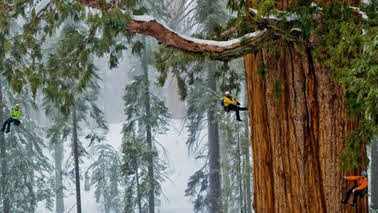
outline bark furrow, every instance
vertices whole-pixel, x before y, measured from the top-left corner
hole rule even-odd
[[[246,74],[248,86],[251,133],[251,140],[253,152],[254,172],[254,205],[256,212],[288,212],[292,213],[313,212],[367,212],[367,198],[359,200],[357,210],[347,205],[343,206],[340,202],[347,189],[354,184],[343,180],[343,175],[359,174],[360,170],[345,174],[340,167],[339,155],[346,143],[345,138],[349,132],[357,126],[359,122],[348,118],[343,101],[344,89],[332,80],[328,69],[316,61],[309,50],[300,55],[295,44],[291,44],[287,47],[281,47],[275,55],[265,49],[255,54],[245,56]],[[274,96],[277,92],[277,80],[282,81],[281,94],[276,100]],[[259,74],[258,67],[263,61],[265,65],[265,71],[263,75]],[[361,147],[361,152],[365,155],[365,147]]]

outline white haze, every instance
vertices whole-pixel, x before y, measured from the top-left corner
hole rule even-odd
[[[162,201],[159,213],[193,213],[192,204],[189,198],[184,196],[188,178],[200,167],[200,162],[192,159],[188,154],[185,142],[187,133],[183,127],[182,120],[172,120],[169,132],[165,135],[158,137],[158,140],[166,149],[169,160],[168,174],[169,180],[162,184],[162,188],[164,195],[161,199]],[[103,213],[101,205],[96,203],[93,186],[89,192],[84,190],[84,181],[82,180],[81,188],[82,208],[83,213]],[[122,136],[121,134],[122,124],[110,124],[106,142],[110,144],[115,148],[119,150],[120,148]],[[67,213],[71,209],[70,213],[76,213],[76,204],[74,188],[69,188],[70,193],[65,192],[65,209]],[[81,173],[91,164],[90,158],[81,165]],[[42,208],[37,212],[42,213],[49,213],[50,211]],[[65,153],[66,158],[69,153]]]
[[[202,166],[201,162],[195,160],[189,155],[185,144],[187,137],[187,132],[184,126],[182,119],[172,119],[167,134],[157,137],[157,141],[166,149],[166,154],[165,159],[168,163],[167,173],[169,178],[162,185],[163,196],[159,198],[161,202],[158,213],[192,213],[193,209],[191,199],[184,196],[189,177]],[[109,130],[105,142],[111,144],[116,150],[120,151],[122,136],[121,131],[123,122],[125,118],[123,111],[124,106],[123,97],[125,86],[130,82],[129,73],[137,63],[130,54],[125,53],[119,67],[113,70],[108,70],[106,58],[100,59],[96,59],[96,65],[103,80],[100,91],[98,105],[103,110],[105,118],[109,124]],[[81,187],[82,213],[103,213],[104,211],[101,204],[96,203],[93,186],[89,192],[84,190],[85,179],[81,179]],[[65,213],[76,213],[76,197],[74,185],[65,175],[64,180],[64,184],[67,188],[64,192],[65,196],[64,200],[65,208]],[[91,158],[85,160],[80,166],[82,176],[86,170],[93,162]],[[41,123],[48,125],[49,123],[42,112],[35,112],[39,114],[33,116]],[[66,163],[71,153],[70,145],[71,139],[65,142],[66,149],[64,155]],[[48,213],[52,212],[44,208],[45,203],[41,202],[37,211],[39,213]],[[88,145],[84,138],[86,134],[81,134],[81,140],[86,147]],[[162,96],[166,98],[169,88],[165,87]],[[89,152],[95,159],[95,154],[89,150]],[[158,144],[159,151],[164,152]],[[178,101],[178,95],[175,99]],[[54,160],[50,157],[52,163]]]

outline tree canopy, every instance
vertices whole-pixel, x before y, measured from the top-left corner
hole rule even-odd
[[[135,53],[141,50],[143,44],[134,37],[134,32],[154,37],[165,46],[179,49],[196,56],[225,61],[253,52],[265,47],[273,54],[278,48],[294,41],[300,50],[309,49],[323,62],[329,67],[335,80],[346,87],[345,100],[351,115],[361,119],[361,128],[350,135],[350,151],[360,141],[368,142],[376,131],[378,120],[376,99],[378,99],[376,56],[376,38],[375,33],[377,29],[376,6],[372,4],[357,9],[344,3],[315,4],[312,0],[297,1],[284,11],[277,10],[272,0],[253,2],[258,10],[250,8],[249,1],[239,0],[230,0],[227,6],[237,14],[226,26],[214,26],[214,34],[205,36],[210,40],[198,39],[206,35],[199,35],[195,38],[176,33],[155,19],[142,14],[148,12],[137,0],[116,0],[108,1],[86,0],[67,1],[57,0],[44,1],[36,0],[20,0],[14,1],[4,0],[0,9],[0,70],[9,83],[12,89],[18,92],[25,86],[29,86],[34,94],[39,90],[49,97],[61,97],[62,110],[67,112],[72,102],[73,94],[86,89],[88,84],[95,75],[95,68],[90,62],[92,57],[109,57],[109,68],[116,67],[123,51],[130,46]],[[67,81],[78,82],[77,87],[73,88],[67,85]],[[64,26],[68,21],[83,27]],[[51,39],[57,34],[62,35],[57,42]],[[216,40],[229,40],[222,43]]]

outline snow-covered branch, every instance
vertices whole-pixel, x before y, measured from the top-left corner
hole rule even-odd
[[[133,33],[137,33],[153,37],[165,46],[179,49],[187,52],[198,53],[208,53],[212,59],[219,60],[227,60],[233,58],[239,57],[246,53],[254,51],[254,45],[263,39],[264,35],[269,31],[266,29],[260,31],[252,32],[243,36],[243,37],[226,41],[219,41],[198,39],[176,32],[157,20],[150,16],[132,16],[133,20],[125,27],[125,30]],[[108,2],[92,0],[76,0],[80,3],[88,7],[99,9],[106,9],[114,7],[113,1]],[[262,18],[267,20],[277,21],[281,19],[282,15],[289,21],[298,21],[299,17],[297,14],[284,11],[278,11],[280,17],[272,15]],[[366,14],[361,11],[358,8],[350,7],[355,11],[359,13],[363,18],[367,18]],[[314,3],[310,6],[315,7],[320,11],[323,9]],[[254,9],[250,9],[251,12],[257,15],[258,11]],[[302,31],[298,28],[294,28],[290,31]]]
[[[277,10],[276,13],[279,14],[280,17],[274,15],[269,15],[269,17],[262,17],[262,19],[273,21],[278,21],[283,19],[281,17],[285,17],[287,21],[299,21],[300,17],[296,14],[294,13],[290,13],[285,11],[281,11]],[[368,16],[362,11],[357,7],[350,6],[351,9],[355,12],[359,14],[362,18],[367,20],[368,18]],[[311,7],[313,7],[317,9],[318,11],[322,11],[324,9],[315,3],[313,3],[315,2],[311,3]],[[250,8],[249,11],[255,15],[257,15],[259,11],[253,8]]]
[[[168,47],[176,48],[187,52],[198,53],[208,53],[212,59],[219,60],[225,60],[242,56],[247,53],[253,51],[253,43],[260,41],[267,30],[263,30],[249,33],[239,38],[226,41],[220,41],[199,39],[178,33],[168,27],[164,24],[154,19],[152,16],[132,16],[133,20],[125,27],[125,30],[133,33],[137,33],[153,37],[160,43]],[[80,3],[86,6],[97,9],[111,8],[113,5],[100,3],[103,1],[87,0],[76,0]],[[242,43],[245,44],[243,47]]]
[[[133,20],[125,29],[131,32],[138,33],[151,36],[155,38],[160,42],[167,46],[176,48],[191,52],[207,52],[222,53],[229,50],[234,50],[241,47],[241,41],[243,40],[251,42],[257,41],[262,37],[266,30],[258,31],[247,34],[240,38],[230,40],[226,41],[219,41],[199,39],[184,35],[176,32],[172,30],[164,24],[156,20],[152,17],[148,16],[133,16]]]

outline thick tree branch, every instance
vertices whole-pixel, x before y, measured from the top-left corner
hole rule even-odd
[[[146,16],[134,16],[133,18],[134,20],[126,26],[126,30],[130,32],[144,34],[153,37],[163,44],[168,47],[172,47],[183,50],[188,52],[199,53],[222,53],[226,54],[231,51],[235,52],[235,50],[242,48],[241,40],[245,40],[248,44],[261,40],[266,30],[250,33],[240,38],[227,41],[218,41],[198,39],[186,36],[173,31],[163,25],[150,17]]]
[[[218,41],[197,39],[195,38],[182,35],[170,29],[163,24],[148,16],[133,16],[133,20],[125,28],[125,30],[133,33],[137,33],[153,37],[165,46],[179,49],[187,52],[204,54],[215,60],[226,60],[242,56],[247,53],[255,51],[255,45],[262,40],[269,30],[258,31],[247,34],[240,38],[227,41]],[[105,3],[105,1],[89,0],[76,0],[82,5],[102,10],[105,10],[116,6],[114,2],[110,0],[110,3]],[[286,13],[285,11],[279,11],[279,13],[284,13],[288,21],[297,21],[299,17],[295,14]],[[278,21],[280,18],[273,16],[262,18],[272,21]],[[357,8],[351,8],[365,18],[366,15]],[[257,14],[257,10],[250,8],[250,12]],[[315,4],[313,4],[314,7],[319,7]],[[296,29],[296,31],[300,31],[300,29]]]
[[[219,41],[198,39],[180,34],[170,29],[163,24],[148,16],[133,16],[133,20],[125,28],[125,30],[133,33],[137,33],[153,37],[160,43],[168,47],[176,48],[188,52],[206,54],[211,58],[215,60],[225,60],[242,56],[248,52],[253,51],[253,45],[251,44],[261,41],[266,31],[266,30],[250,33],[240,38],[227,41]],[[112,4],[103,4],[103,1],[87,0],[77,0],[80,4],[97,9],[108,9],[115,6]]]

